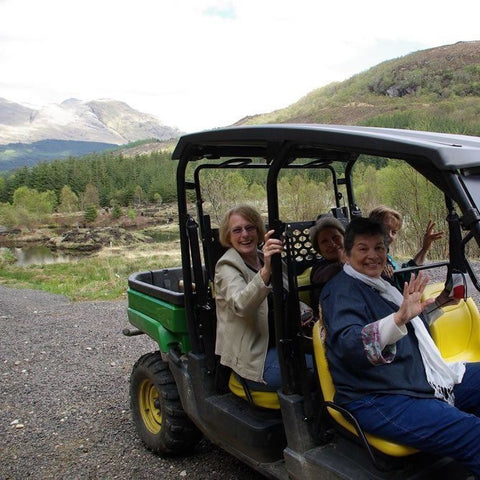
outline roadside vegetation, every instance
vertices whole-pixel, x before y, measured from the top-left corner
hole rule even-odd
[[[137,271],[172,267],[180,264],[179,242],[165,242],[161,244],[149,245],[136,245],[133,249],[129,247],[118,247],[106,248],[96,254],[75,259],[70,262],[53,264],[20,266],[15,264],[14,259],[8,250],[0,257],[0,284],[16,288],[24,288],[44,290],[53,293],[64,295],[73,301],[90,300],[108,300],[126,298],[127,281],[129,276]]]

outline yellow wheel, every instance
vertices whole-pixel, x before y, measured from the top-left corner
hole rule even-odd
[[[130,398],[133,421],[140,438],[150,450],[161,455],[171,455],[184,453],[194,447],[200,441],[201,433],[189,418],[183,409],[176,384],[167,363],[163,361],[160,352],[154,352],[142,356],[133,367],[130,379]]]
[[[158,434],[162,426],[162,413],[160,409],[159,393],[150,379],[146,379],[141,382],[139,389],[139,407],[143,422],[148,430],[153,434]]]

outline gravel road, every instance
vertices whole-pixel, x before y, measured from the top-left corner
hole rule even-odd
[[[126,301],[73,303],[64,297],[33,290],[18,290],[0,286],[0,480],[21,479],[166,479],[223,479],[260,480],[264,478],[204,439],[191,456],[163,459],[151,454],[138,439],[130,416],[128,392],[130,370],[141,354],[157,349],[155,343],[144,336],[126,338],[120,332],[127,325]],[[435,282],[445,278],[444,273],[438,272]],[[478,304],[478,291],[470,290]]]
[[[155,343],[144,336],[126,338],[120,332],[127,325],[126,301],[73,303],[64,297],[39,291],[12,289],[0,286],[0,386],[0,479],[159,479],[232,479],[259,480],[264,478],[204,439],[190,457],[163,459],[150,453],[138,439],[130,416],[128,392],[130,369],[141,354],[155,350]]]

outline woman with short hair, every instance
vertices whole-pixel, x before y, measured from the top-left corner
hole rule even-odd
[[[401,290],[405,281],[409,281],[411,273],[406,273],[394,275],[395,270],[402,268],[421,266],[426,262],[427,255],[432,246],[433,242],[443,237],[444,231],[434,232],[435,223],[430,219],[423,237],[421,248],[412,259],[400,265],[387,251],[387,263],[383,275],[385,279]],[[388,242],[388,249],[393,244],[403,225],[403,218],[400,212],[384,205],[380,205],[372,210],[369,215],[370,219],[382,224],[386,231]]]
[[[310,230],[310,240],[314,249],[321,255],[321,259],[315,262],[310,273],[310,283],[312,287],[311,294],[311,304],[317,317],[318,315],[318,307],[320,294],[326,282],[342,270],[344,258],[344,236],[345,230],[343,224],[337,219],[332,216],[325,216],[318,219],[314,226]]]
[[[338,275],[327,283],[321,295],[322,314],[326,329],[326,347],[328,363],[336,389],[335,401],[352,413],[366,432],[437,455],[452,457],[480,477],[480,363],[445,363],[429,333],[429,326],[441,313],[439,305],[456,302],[444,291],[435,299],[421,300],[427,280],[421,273],[405,283],[401,292],[381,277],[387,260],[387,236],[381,224],[365,218],[354,218],[346,229],[345,238],[346,264]]]

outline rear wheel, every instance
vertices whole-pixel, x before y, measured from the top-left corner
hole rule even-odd
[[[160,455],[173,455],[183,453],[193,448],[201,438],[201,433],[191,421],[183,410],[176,385],[167,363],[163,361],[159,352],[154,352],[142,356],[136,363],[133,368],[130,379],[130,397],[133,420],[140,438],[149,449]]]

